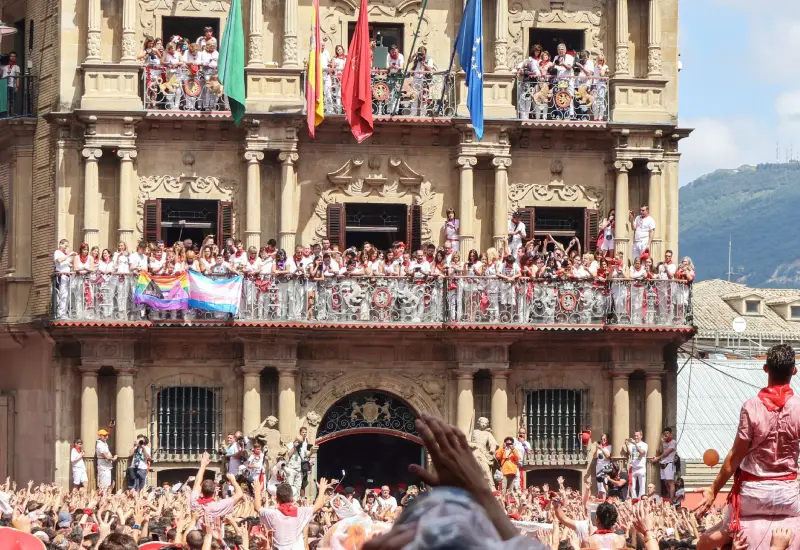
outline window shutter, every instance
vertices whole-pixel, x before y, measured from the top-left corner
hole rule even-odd
[[[585,209],[584,214],[584,237],[583,250],[587,252],[594,253],[597,248],[597,240],[599,232],[599,211],[595,209]]]
[[[225,201],[218,201],[218,233],[215,242],[219,244],[221,249],[224,245],[225,241],[229,238],[233,238],[233,203]]]
[[[331,245],[338,245],[341,251],[345,248],[345,225],[346,221],[345,204],[341,203],[335,203],[327,205],[327,236],[330,241]]]
[[[520,216],[520,220],[525,225],[527,238],[526,237],[525,241],[532,239],[533,237],[535,226],[535,211],[534,207],[525,207],[519,209]]]
[[[161,237],[161,199],[146,200],[144,204],[143,236],[143,240],[148,243],[156,243]]]
[[[407,249],[412,253],[421,248],[422,244],[421,240],[422,236],[422,224],[421,205],[413,204],[408,207],[407,228],[407,245],[411,248]]]

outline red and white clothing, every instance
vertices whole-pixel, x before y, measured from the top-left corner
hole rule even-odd
[[[74,447],[71,450],[71,455],[70,457],[73,481],[72,480],[73,485],[79,485],[83,483],[88,483],[88,478],[82,452],[78,449]]]
[[[633,258],[640,258],[642,254],[648,247],[650,236],[650,232],[655,230],[656,226],[654,219],[649,215],[644,217],[640,216],[636,217],[633,224],[634,231]]]
[[[72,260],[73,256],[68,255],[62,249],[57,249],[54,253],[53,257],[54,263],[54,268],[56,273],[63,274],[67,274],[71,272],[72,268]]]
[[[233,498],[228,498],[217,500],[212,497],[204,498],[198,491],[192,491],[190,499],[190,508],[193,510],[202,510],[201,518],[205,515],[212,521],[218,518],[222,518],[233,513],[235,505]],[[195,528],[201,529],[203,525],[200,525],[201,519]]]
[[[661,468],[661,479],[669,481],[673,480],[675,476],[675,470],[674,465],[677,447],[677,443],[673,437],[668,440],[663,442],[663,450],[662,457],[659,461]],[[664,455],[668,449],[673,449],[671,453]]]
[[[261,271],[262,263],[261,259],[257,257],[253,259],[248,257],[244,262],[239,264],[240,266],[240,271],[246,274],[253,275],[257,274]]]
[[[254,452],[249,455],[245,464],[247,473],[248,480],[252,483],[261,483],[263,488],[265,483],[264,474],[264,455],[262,451],[257,454]]]
[[[248,254],[244,250],[233,253],[230,258],[230,263],[233,269],[238,271],[242,271],[244,265],[248,260]]]
[[[445,237],[447,241],[451,242],[452,246],[452,251],[459,251],[459,235],[460,223],[458,219],[454,219],[450,220],[448,219],[445,223],[444,227]],[[449,264],[449,257],[448,262]]]
[[[612,445],[609,443],[602,445],[598,443],[596,462],[596,475],[599,475],[603,470],[605,468],[611,464]],[[605,493],[608,492],[604,483],[597,481],[597,487],[598,493]],[[603,450],[608,453],[608,459],[602,451]]]
[[[261,523],[273,531],[273,550],[304,550],[305,546],[303,534],[306,527],[314,515],[314,507],[291,507],[293,515],[286,515],[280,509],[272,508],[262,508],[259,512]]]
[[[166,263],[166,254],[156,252],[151,255],[149,262],[149,270],[151,274],[162,274]]]

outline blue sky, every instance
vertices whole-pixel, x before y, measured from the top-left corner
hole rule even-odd
[[[784,161],[791,146],[796,160],[800,158],[800,72],[797,68],[797,57],[800,53],[800,0],[680,0],[680,47],[683,69],[680,74],[679,125],[695,129],[693,135],[681,143],[681,186],[713,170],[776,160],[776,144],[780,142],[780,161]]]

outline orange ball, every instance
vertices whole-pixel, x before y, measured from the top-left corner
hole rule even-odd
[[[705,451],[703,457],[703,461],[706,466],[713,467],[719,464],[719,455],[717,451],[713,449],[709,449]]]

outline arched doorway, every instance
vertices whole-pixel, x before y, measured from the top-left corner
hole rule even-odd
[[[354,486],[360,495],[366,489],[388,484],[395,493],[399,484],[411,485],[419,482],[408,471],[408,465],[412,463],[424,465],[426,460],[424,447],[415,426],[417,414],[410,405],[403,400],[389,393],[368,390],[354,393],[340,399],[329,408],[320,423],[315,442],[319,447],[317,458],[317,477],[342,479],[342,470],[346,471],[342,486]]]

